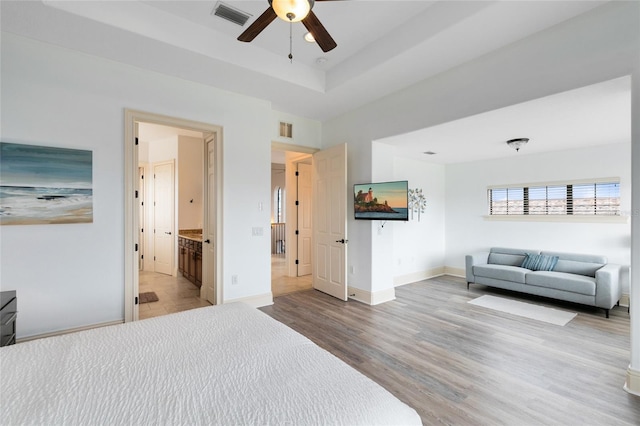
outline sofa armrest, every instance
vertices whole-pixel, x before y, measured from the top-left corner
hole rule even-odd
[[[620,283],[620,277],[621,265],[613,264],[607,264],[596,271],[596,296],[595,305],[605,309],[609,309],[616,305],[622,295],[622,291]]]
[[[469,284],[475,282],[475,278],[473,274],[473,266],[480,264],[488,264],[489,252],[479,252],[472,254],[466,255],[465,259],[465,263],[466,279]]]

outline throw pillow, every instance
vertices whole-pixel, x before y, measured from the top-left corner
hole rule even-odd
[[[535,271],[552,271],[556,265],[558,261],[558,256],[554,256],[542,255],[526,253],[525,259],[523,261],[521,267]]]

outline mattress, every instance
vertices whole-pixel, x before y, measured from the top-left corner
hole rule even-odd
[[[0,423],[5,424],[90,425],[144,425],[153,424],[176,425],[340,425],[419,425],[421,421],[417,413],[380,386],[303,336],[258,310],[240,302],[226,305],[208,307],[130,323],[26,342],[0,348]]]

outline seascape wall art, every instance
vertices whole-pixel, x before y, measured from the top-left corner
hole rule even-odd
[[[0,225],[19,225],[81,223],[93,223],[92,151],[0,142]]]

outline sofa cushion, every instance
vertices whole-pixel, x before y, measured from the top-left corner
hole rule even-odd
[[[475,276],[485,277],[490,278],[507,281],[511,281],[524,284],[525,282],[525,275],[529,270],[516,266],[504,265],[486,264],[484,265],[477,265],[473,266],[473,272]]]
[[[595,278],[570,273],[551,271],[529,271],[526,275],[526,284],[535,286],[555,289],[592,296],[596,295],[596,282]]]
[[[521,265],[527,253],[534,253],[538,254],[540,251],[519,249],[505,248],[495,247],[490,249],[490,252],[488,262],[490,264],[517,266]]]
[[[607,263],[607,259],[605,256],[582,254],[542,251],[541,254],[553,256],[558,256],[559,260],[553,270],[560,272],[564,272],[583,275],[591,277],[595,277],[596,271],[602,267]]]
[[[556,265],[558,261],[558,256],[550,256],[534,254],[527,253],[527,254],[521,266],[521,267],[535,271],[552,271]]]

